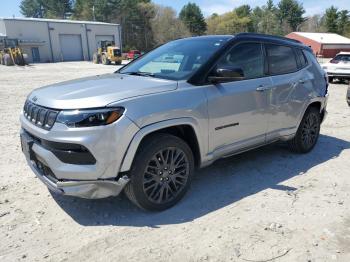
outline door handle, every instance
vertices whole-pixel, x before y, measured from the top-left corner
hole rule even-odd
[[[261,85],[257,87],[256,90],[256,91],[261,92],[263,92],[269,89],[269,88],[263,85]]]
[[[302,79],[300,80],[299,81],[300,84],[304,84],[305,82],[306,81]]]

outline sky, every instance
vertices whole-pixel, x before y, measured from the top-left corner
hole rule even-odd
[[[240,5],[244,4],[248,4],[254,7],[258,5],[260,6],[266,3],[268,0],[153,0],[153,2],[166,6],[170,6],[179,11],[181,10],[182,6],[188,3],[189,1],[194,2],[200,6],[205,16],[209,16],[213,13],[217,13],[221,14],[230,11],[234,8]],[[306,11],[306,15],[312,15],[317,14],[324,13],[325,9],[332,5],[332,4],[337,7],[341,9],[350,9],[350,0],[331,0],[333,1],[325,0],[299,0],[303,5]],[[22,0],[0,0],[1,4],[0,13],[0,17],[11,17],[13,16],[20,17],[22,16],[19,9],[19,5]],[[279,0],[274,0],[275,4],[279,2]]]

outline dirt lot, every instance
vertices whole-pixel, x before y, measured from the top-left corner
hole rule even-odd
[[[284,145],[273,145],[217,162],[212,166],[197,172],[192,188],[181,203],[170,210],[160,213],[147,213],[135,208],[124,196],[105,200],[91,201],[51,195],[45,186],[37,179],[26,164],[19,145],[19,115],[27,94],[35,88],[48,84],[89,75],[111,72],[115,70],[114,66],[95,65],[88,63],[58,63],[9,68],[0,67],[0,149],[0,261],[291,261],[350,261],[350,109],[345,102],[346,84],[335,84],[330,86],[329,115],[322,127],[320,139],[314,151],[306,155],[296,155],[289,152]]]

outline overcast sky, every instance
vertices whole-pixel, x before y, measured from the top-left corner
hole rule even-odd
[[[213,13],[218,13],[220,14],[229,11],[238,6],[244,4],[249,4],[253,7],[257,5],[261,5],[265,4],[267,0],[193,0],[190,2],[195,2],[201,7],[203,11],[206,16],[210,15]],[[315,14],[322,13],[332,4],[341,9],[350,9],[350,0],[305,0],[303,1],[298,1],[302,3],[306,11],[307,15],[311,15]],[[0,0],[1,4],[0,13],[0,17],[10,17],[14,16],[19,17],[21,16],[20,12],[19,7],[21,0]],[[184,5],[190,1],[188,0],[154,0],[152,1],[162,5],[170,6],[179,11],[182,7]],[[278,0],[274,0],[275,4],[279,2]]]

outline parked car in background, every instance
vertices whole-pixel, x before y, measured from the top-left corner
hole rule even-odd
[[[141,56],[141,52],[138,50],[130,50],[127,54],[127,59],[132,60],[133,60]]]
[[[323,69],[327,72],[329,81],[331,84],[335,78],[341,81],[350,79],[350,52],[341,52],[335,56],[330,62],[322,65]]]
[[[21,115],[21,141],[23,151],[32,170],[50,189],[62,194],[91,199],[115,196],[124,191],[129,199],[141,208],[149,210],[163,210],[174,205],[184,196],[190,185],[195,169],[209,165],[219,158],[226,157],[278,141],[286,141],[292,151],[299,153],[309,153],[317,143],[322,122],[325,117],[328,95],[328,85],[324,72],[318,63],[310,48],[294,40],[266,35],[244,33],[233,36],[204,36],[177,40],[166,44],[148,53],[114,73],[65,82],[34,90],[28,97]]]

